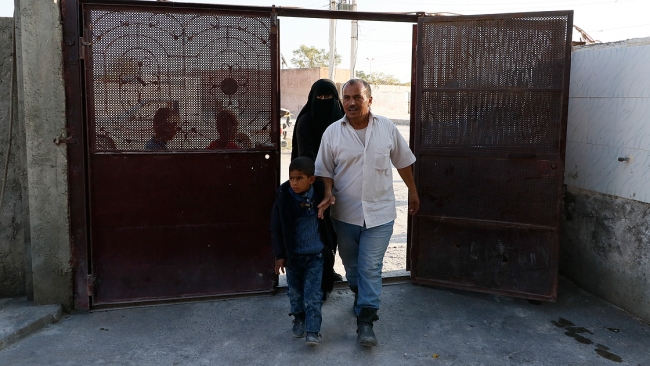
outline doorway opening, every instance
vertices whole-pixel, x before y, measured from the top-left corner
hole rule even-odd
[[[297,57],[293,52],[303,45],[328,52],[328,31],[330,24],[329,19],[320,19],[280,17],[281,68],[280,73],[280,107],[290,111],[289,124],[284,120],[280,121],[287,142],[281,148],[280,185],[288,179],[288,168],[291,161],[292,138],[297,116],[306,102],[312,84],[322,78],[332,79],[338,87],[340,95],[344,83],[351,78],[351,60],[356,57],[354,69],[358,79],[375,74],[393,78],[391,84],[374,83],[370,80],[373,98],[371,111],[375,114],[390,118],[397,126],[402,136],[409,142],[411,121],[410,104],[412,49],[412,24],[386,21],[358,21],[359,45],[354,53],[351,49],[351,41],[342,34],[350,38],[351,20],[338,20],[336,27],[337,41],[335,49],[340,61],[335,68],[333,77],[329,77],[328,67],[319,67],[308,69],[298,69],[292,60]],[[395,281],[397,276],[406,281],[409,274],[407,267],[407,229],[408,189],[393,166],[393,180],[396,202],[397,215],[390,243],[384,257],[382,277],[386,280]],[[361,45],[364,38],[364,31],[369,38],[368,43],[381,38],[393,34],[396,41],[383,48],[388,50],[370,49]],[[294,40],[296,33],[293,29],[299,29],[304,22],[309,22],[311,40]],[[345,270],[337,251],[334,270],[345,278]],[[286,277],[282,274],[279,279],[279,286],[286,286]],[[396,63],[400,68],[393,67]]]

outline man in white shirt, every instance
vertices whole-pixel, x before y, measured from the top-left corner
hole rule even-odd
[[[391,163],[395,166],[408,188],[409,214],[417,214],[420,203],[415,184],[411,165],[415,162],[415,157],[392,121],[387,118],[375,115],[370,112],[372,101],[371,88],[364,80],[352,79],[343,86],[342,100],[345,116],[328,127],[323,135],[316,161],[316,173],[325,183],[325,196],[319,207],[319,217],[331,204],[331,214],[337,234],[339,252],[344,265],[349,286],[355,293],[355,312],[357,316],[358,342],[365,346],[377,346],[377,341],[373,329],[373,321],[378,320],[377,313],[380,303],[383,258],[391,238],[396,211]]]

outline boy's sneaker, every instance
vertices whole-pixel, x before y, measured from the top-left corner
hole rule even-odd
[[[301,338],[305,336],[305,319],[297,318],[296,317],[293,321],[293,325],[292,329],[293,337],[297,338]]]
[[[312,346],[318,345],[319,343],[318,337],[319,339],[320,334],[315,332],[308,332],[306,335],[306,344]]]

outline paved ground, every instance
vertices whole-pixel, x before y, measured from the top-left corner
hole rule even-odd
[[[291,319],[288,314],[288,300],[285,295],[267,296],[137,308],[67,315],[62,320],[7,348],[0,351],[0,365],[343,365],[650,365],[650,326],[622,311],[582,291],[566,280],[560,281],[558,302],[532,305],[525,300],[470,292],[414,286],[408,283],[385,286],[379,320],[375,326],[380,346],[369,349],[356,345],[355,322],[351,309],[353,295],[346,289],[335,290],[323,307],[324,315],[321,344],[316,347],[306,346],[303,340],[291,337]]]
[[[336,289],[322,308],[324,315],[321,344],[314,348],[307,347],[302,339],[292,339],[287,297],[283,293],[276,295],[65,315],[58,323],[47,325],[62,318],[60,306],[35,306],[23,300],[0,299],[0,365],[214,365],[523,365],[650,365],[650,326],[615,307],[582,291],[565,279],[560,280],[558,302],[533,305],[520,299],[454,290],[422,287],[404,283],[384,286],[383,302],[375,328],[380,345],[368,350],[356,344],[355,321],[351,308],[353,296],[346,288]],[[385,266],[393,276],[404,274],[405,242],[399,232],[392,242]],[[398,196],[398,217],[404,203]],[[401,281],[399,277],[386,280]]]

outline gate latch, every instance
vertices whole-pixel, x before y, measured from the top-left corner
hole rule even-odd
[[[96,277],[94,275],[90,274],[88,275],[87,276],[87,296],[91,297],[92,296],[94,295],[94,286],[96,281]]]

